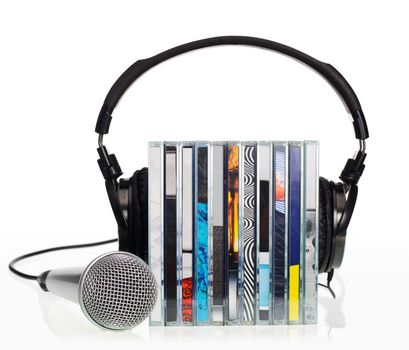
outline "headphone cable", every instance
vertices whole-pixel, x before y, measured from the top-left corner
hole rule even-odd
[[[328,289],[334,299],[336,299],[336,295],[332,288],[331,288],[330,284],[332,280],[334,273],[334,269],[330,269],[332,270],[328,272],[327,277],[327,284],[318,283],[319,286],[323,287]]]
[[[62,250],[75,249],[92,247],[102,245],[113,243],[119,240],[117,238],[113,239],[89,243],[61,246],[54,247],[41,250],[25,254],[15,258],[10,262],[8,266],[10,271],[16,275],[22,278],[30,280],[37,280],[38,276],[27,274],[20,271],[15,268],[15,264],[21,261],[31,257],[40,255],[51,252]]]

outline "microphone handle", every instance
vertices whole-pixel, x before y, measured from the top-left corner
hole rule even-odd
[[[69,300],[75,303],[79,304],[79,285],[81,277],[86,267],[73,267],[71,268],[59,268],[51,270],[46,271],[42,273],[38,276],[37,281],[43,290]]]

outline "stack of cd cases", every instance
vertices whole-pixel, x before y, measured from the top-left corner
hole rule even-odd
[[[318,232],[318,147],[317,141],[285,142],[149,142],[149,264],[160,286],[158,300],[150,317],[150,325],[243,325],[274,324],[313,324],[317,322]]]

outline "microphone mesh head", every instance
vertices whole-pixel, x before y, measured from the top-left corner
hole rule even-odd
[[[88,318],[96,324],[101,327],[112,330],[119,330],[130,329],[141,323],[151,312],[155,304],[157,297],[157,284],[155,278],[146,263],[138,257],[132,254],[124,252],[112,252],[101,256],[94,260],[86,269],[81,277],[79,292],[79,297],[81,308]]]

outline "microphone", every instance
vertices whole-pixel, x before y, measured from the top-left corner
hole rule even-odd
[[[62,268],[45,271],[37,277],[37,281],[42,289],[79,304],[84,314],[92,323],[106,330],[124,330],[134,328],[148,317],[156,302],[157,296],[157,283],[154,276],[146,263],[138,257],[126,252],[116,251],[101,255],[95,259],[87,267]]]

